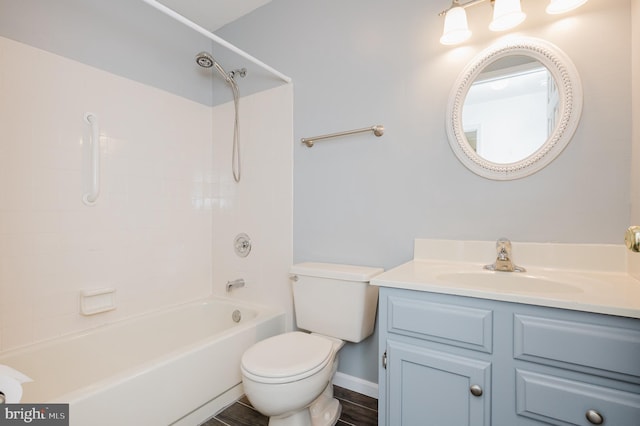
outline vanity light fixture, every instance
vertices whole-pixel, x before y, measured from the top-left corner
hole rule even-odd
[[[467,18],[465,8],[484,2],[485,0],[471,0],[463,4],[458,0],[453,0],[451,6],[447,9],[439,13],[439,16],[445,16],[445,20],[443,33],[440,39],[441,44],[448,45],[460,44],[470,38],[471,32],[468,27]],[[493,18],[489,26],[490,31],[504,31],[513,28],[523,22],[527,15],[522,10],[520,0],[489,0],[494,7]],[[558,14],[567,12],[577,8],[587,2],[587,0],[551,0],[546,9],[547,14]]]

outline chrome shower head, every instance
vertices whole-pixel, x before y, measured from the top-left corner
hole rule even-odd
[[[203,51],[197,54],[195,58],[197,64],[204,68],[215,68],[216,70],[225,81],[233,85],[233,81],[230,76],[214,59],[209,53]]]
[[[202,67],[205,68],[211,68],[214,64],[215,62],[212,56],[206,52],[202,52],[198,53],[195,58],[197,64]]]

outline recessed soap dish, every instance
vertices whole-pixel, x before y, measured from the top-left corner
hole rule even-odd
[[[116,309],[115,302],[115,288],[99,288],[101,289],[81,290],[80,295],[80,311],[82,315],[88,316],[110,311]]]

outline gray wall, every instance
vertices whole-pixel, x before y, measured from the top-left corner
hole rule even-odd
[[[460,164],[447,144],[444,122],[445,108],[451,86],[466,62],[497,38],[486,29],[491,12],[488,3],[468,9],[473,35],[470,43],[456,49],[438,44],[443,20],[436,14],[450,4],[446,1],[330,0],[276,0],[222,29],[218,34],[292,77],[295,85],[294,112],[294,261],[323,261],[392,267],[412,258],[412,244],[415,237],[493,240],[504,235],[515,241],[593,243],[621,243],[630,213],[631,98],[630,0],[591,1],[564,20],[544,14],[545,2],[523,1],[523,6],[529,17],[518,33],[547,39],[568,53],[578,69],[584,86],[584,114],[573,141],[551,165],[531,177],[509,182],[488,181],[470,172]],[[349,345],[342,350],[340,371],[377,382],[375,345],[371,338],[360,345]],[[324,142],[309,150],[297,141],[302,137],[379,124],[386,126],[386,134],[381,138],[365,135]]]

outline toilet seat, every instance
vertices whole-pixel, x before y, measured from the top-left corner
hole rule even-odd
[[[304,379],[316,373],[325,367],[333,359],[333,341],[317,336],[301,332],[291,332],[268,338],[257,343],[247,350],[244,354],[241,361],[241,368],[244,375],[251,380],[262,383],[288,383]]]

